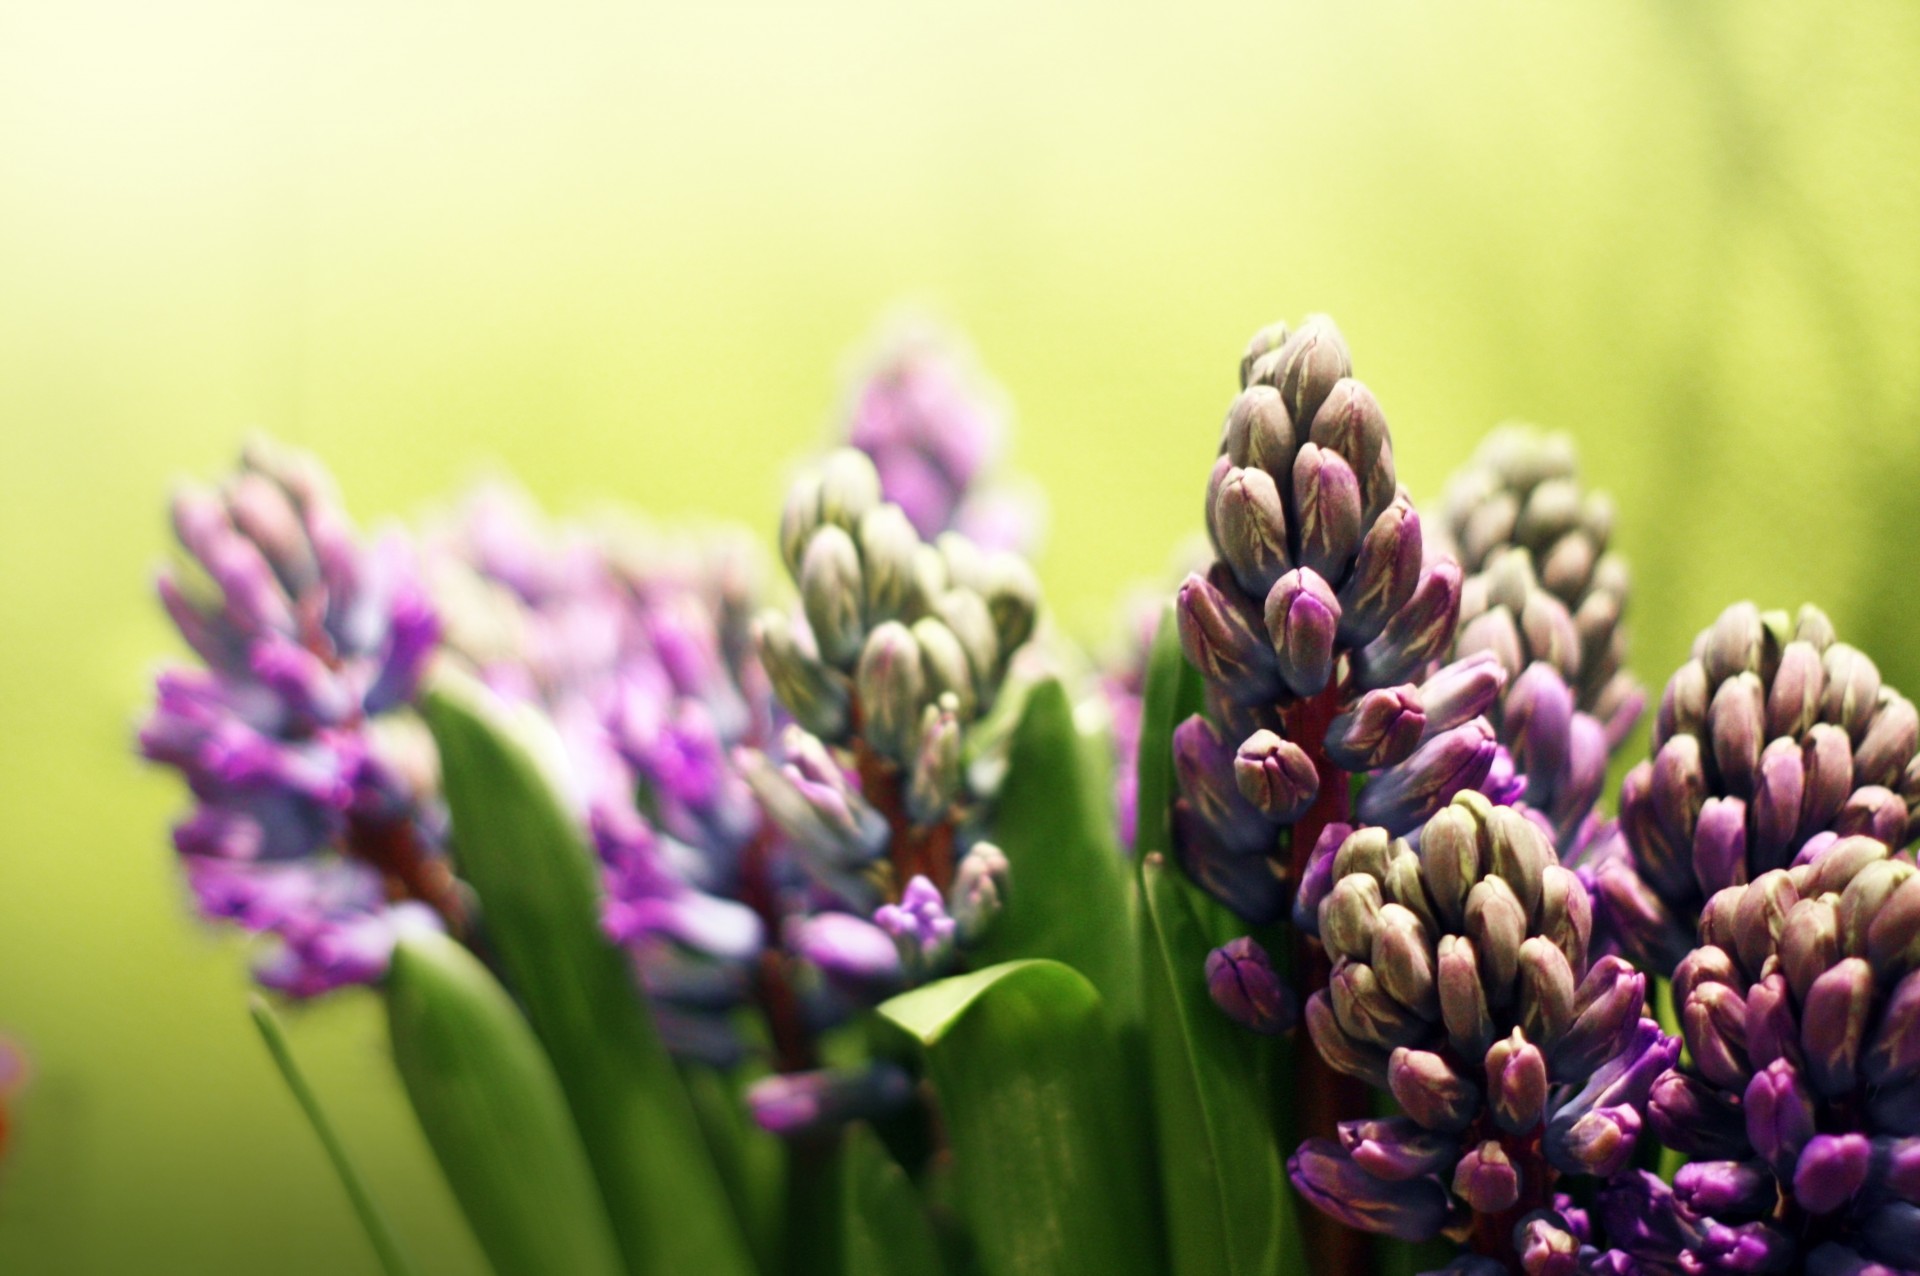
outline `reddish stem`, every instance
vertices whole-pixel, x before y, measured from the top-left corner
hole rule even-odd
[[[413,899],[435,909],[454,935],[464,937],[470,922],[453,874],[443,860],[428,857],[412,820],[375,820],[351,817],[346,840],[349,851],[381,872],[389,900]]]
[[[751,973],[751,993],[767,1024],[773,1048],[775,1070],[783,1073],[812,1070],[819,1062],[792,979],[791,957],[772,942],[761,953]],[[760,919],[770,940],[777,940],[782,925],[772,871],[772,832],[764,823],[744,849],[741,868],[741,899]]]
[[[1550,1206],[1554,1173],[1545,1161],[1540,1128],[1526,1135],[1514,1135],[1498,1130],[1484,1113],[1462,1140],[1462,1146],[1470,1150],[1489,1137],[1496,1140],[1520,1175],[1521,1195],[1513,1206],[1496,1214],[1476,1214],[1468,1244],[1474,1253],[1499,1261],[1516,1276],[1523,1271],[1514,1242],[1514,1229],[1526,1214]]]
[[[1350,776],[1327,757],[1324,746],[1327,730],[1340,708],[1344,690],[1336,682],[1316,697],[1295,703],[1283,713],[1284,733],[1307,753],[1319,776],[1319,792],[1305,815],[1291,827],[1289,879],[1296,889],[1303,879],[1311,853],[1328,825],[1347,822],[1350,817]],[[1335,1071],[1312,1049],[1297,1051],[1292,1093],[1286,1097],[1300,1117],[1298,1131],[1304,1137],[1336,1138],[1338,1121],[1366,1116],[1371,1110],[1371,1092],[1362,1080]],[[1314,1210],[1301,1215],[1314,1270],[1342,1276],[1366,1276],[1371,1269],[1371,1246],[1367,1237]],[[1327,987],[1332,966],[1320,942],[1296,930],[1295,968],[1300,977],[1302,1000]]]

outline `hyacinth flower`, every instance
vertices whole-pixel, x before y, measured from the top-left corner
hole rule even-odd
[[[217,489],[183,489],[173,501],[173,528],[185,558],[158,578],[162,604],[202,666],[159,675],[155,708],[138,734],[143,755],[180,773],[194,798],[193,810],[174,828],[174,841],[200,912],[276,941],[254,972],[260,983],[296,998],[381,978],[397,935],[410,926],[463,928],[466,906],[442,852],[444,817],[435,801],[433,746],[409,710],[439,631],[405,542],[391,535],[369,544],[356,536],[324,471],[312,458],[261,441],[248,445],[234,474]]]
[[[990,924],[1008,887],[1006,858],[980,834],[991,795],[964,765],[970,734],[1001,694],[1012,660],[1034,632],[1039,587],[1025,562],[1009,552],[986,553],[955,532],[925,542],[900,506],[884,500],[876,464],[860,451],[842,449],[799,478],[789,493],[781,524],[781,553],[800,590],[800,613],[765,612],[755,626],[759,652],[773,686],[793,719],[776,752],[744,751],[741,761],[766,810],[793,843],[807,907],[784,925],[781,941],[851,1005],[867,1005],[951,969],[961,950]],[[883,1064],[829,1071],[805,1056],[783,1061],[782,1074],[758,1084],[751,1096],[761,1122],[783,1133],[801,1133],[905,1097],[899,1077]],[[800,983],[807,971],[788,969],[790,982]]]
[[[922,539],[933,540],[945,531],[958,531],[983,550],[1032,551],[1042,530],[1043,508],[1038,494],[1019,486],[987,481],[1004,448],[1010,414],[1004,393],[986,378],[961,340],[924,321],[912,321],[889,332],[857,378],[846,414],[844,442],[871,457],[879,475],[883,499],[899,507]]]
[[[1454,661],[1494,661],[1506,673],[1506,687],[1486,713],[1507,756],[1496,767],[1512,766],[1517,799],[1548,822],[1562,855],[1573,859],[1585,846],[1611,837],[1611,827],[1593,811],[1606,777],[1609,756],[1632,730],[1644,707],[1644,694],[1624,665],[1627,638],[1621,622],[1630,585],[1626,564],[1608,545],[1613,523],[1612,501],[1580,486],[1572,444],[1567,438],[1510,425],[1494,432],[1447,485],[1436,539],[1464,568],[1459,624],[1450,653]],[[1464,678],[1473,663],[1456,666]]]
[[[1808,606],[1793,617],[1742,603],[1730,607],[1695,641],[1692,657],[1667,683],[1653,728],[1653,756],[1626,775],[1619,798],[1623,841],[1588,859],[1602,929],[1629,955],[1660,975],[1670,973],[1699,940],[1695,920],[1715,893],[1812,859],[1838,839],[1858,833],[1900,847],[1914,836],[1913,802],[1920,801],[1920,719],[1911,703],[1885,684],[1868,656],[1837,639],[1827,616]]]
[[[1672,976],[1689,1058],[1654,1083],[1649,1117],[1661,1141],[1689,1157],[1668,1191],[1639,1179],[1610,1208],[1612,1234],[1651,1259],[1681,1260],[1684,1270],[1849,1273],[1910,1270],[1920,1249],[1920,902],[1920,871],[1877,838],[1847,835],[1794,864],[1715,891],[1700,916],[1701,946],[1688,953]]]
[[[1303,923],[1335,959],[1330,984],[1310,997],[1304,1015],[1313,1046],[1330,1066],[1391,1094],[1404,1116],[1343,1120],[1335,1137],[1306,1140],[1289,1163],[1293,1182],[1316,1207],[1349,1226],[1412,1241],[1448,1234],[1493,1259],[1515,1256],[1530,1215],[1552,1209],[1564,1176],[1611,1178],[1628,1168],[1642,1129],[1651,1086],[1676,1060],[1680,1044],[1643,1016],[1646,978],[1616,956],[1589,963],[1590,901],[1576,874],[1560,865],[1545,831],[1519,811],[1467,790],[1427,821],[1416,849],[1378,828],[1359,828],[1334,847],[1323,846],[1302,901]]]
[[[1217,557],[1205,573],[1189,574],[1175,601],[1183,650],[1205,680],[1209,714],[1181,723],[1174,740],[1181,794],[1175,813],[1179,847],[1189,875],[1251,923],[1279,919],[1322,831],[1355,818],[1399,835],[1411,832],[1457,792],[1486,782],[1498,747],[1484,714],[1504,678],[1464,678],[1432,669],[1452,639],[1463,580],[1457,563],[1443,556],[1425,563],[1419,515],[1397,482],[1386,419],[1369,390],[1351,377],[1348,349],[1330,320],[1316,316],[1291,335],[1280,325],[1257,334],[1241,364],[1242,390],[1228,414],[1207,491],[1206,522]],[[1350,807],[1350,779],[1370,777]]]
[[[472,494],[459,515],[428,535],[433,581],[447,628],[446,648],[504,700],[535,706],[552,721],[566,750],[572,797],[603,863],[604,927],[632,956],[666,1043],[681,1058],[728,1066],[747,1054],[733,1014],[753,1002],[753,971],[778,920],[754,906],[771,898],[784,853],[732,759],[732,750],[771,739],[777,711],[746,632],[756,587],[751,555],[737,538],[721,532],[671,538],[626,522],[547,524],[523,495],[490,487]]]

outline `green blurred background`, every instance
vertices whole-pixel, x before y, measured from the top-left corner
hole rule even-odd
[[[170,481],[219,469],[252,425],[321,450],[364,521],[407,514],[490,463],[510,468],[557,509],[614,497],[665,514],[702,510],[770,527],[783,471],[826,430],[848,348],[898,298],[924,300],[969,330],[1021,411],[1014,460],[1052,493],[1045,583],[1069,627],[1097,637],[1121,586],[1157,572],[1197,521],[1203,477],[1244,337],[1268,318],[1333,311],[1393,422],[1404,478],[1428,494],[1489,424],[1516,415],[1571,430],[1620,507],[1619,537],[1637,566],[1637,667],[1656,684],[1726,600],[1821,601],[1909,692],[1920,685],[1920,553],[1911,518],[1920,458],[1920,11],[1905,2],[1842,6],[1431,4],[1147,8],[1013,3],[614,6],[585,12],[469,4],[0,4],[0,1021],[37,1059],[0,1196],[0,1271],[348,1273],[372,1268],[337,1187],[247,1024],[241,952],[188,920],[165,840],[181,794],[126,751],[151,669],[174,648],[149,595]],[[353,995],[296,1017],[292,1040],[431,1272],[472,1272],[478,1261],[384,1065],[377,1006]]]

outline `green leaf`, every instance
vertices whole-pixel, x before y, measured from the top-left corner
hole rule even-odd
[[[938,1276],[944,1269],[936,1238],[919,1192],[870,1127],[858,1123],[846,1131],[840,1158],[845,1234],[845,1276]]]
[[[1142,861],[1139,918],[1144,968],[1142,980],[1158,1152],[1173,1269],[1185,1276],[1242,1276],[1307,1270],[1292,1195],[1287,1185],[1283,1152],[1275,1138],[1268,1083],[1280,1052],[1273,1041],[1238,1027],[1214,1005],[1205,986],[1204,959],[1230,921],[1224,910],[1193,888],[1156,851]]]
[[[471,953],[445,936],[429,933],[405,937],[396,948],[389,978],[387,1003],[396,1065],[429,1142],[497,1276],[540,1276],[561,1271],[576,1276],[619,1276],[622,1268],[610,1226],[557,1080],[535,1037],[507,993]]]
[[[543,760],[558,757],[559,745],[546,721],[531,713],[518,718],[470,678],[442,673],[427,696],[423,711],[439,748],[459,870],[479,896],[487,938],[553,1064],[589,1156],[628,1267],[635,1276],[691,1272],[744,1276],[754,1270],[744,1231],[723,1186],[676,1068],[661,1043],[624,955],[605,938],[600,925],[598,872],[579,822],[560,799]]]
[[[374,1250],[386,1276],[413,1276],[414,1269],[389,1224],[294,1059],[278,1018],[264,1000],[256,995],[250,1002],[250,1014],[280,1074],[303,1111],[325,1151]]]
[[[1142,862],[1152,852],[1172,855],[1172,802],[1176,791],[1171,739],[1175,728],[1191,714],[1202,710],[1203,686],[1198,672],[1187,662],[1181,649],[1173,605],[1166,605],[1150,653],[1143,695],[1137,778],[1138,825],[1134,858]]]
[[[783,1142],[751,1121],[735,1074],[725,1074],[701,1064],[682,1065],[680,1072],[726,1191],[745,1229],[759,1270],[772,1272],[779,1267],[787,1149]]]
[[[1105,998],[1117,1025],[1130,1024],[1137,1012],[1137,977],[1128,926],[1128,866],[1114,839],[1104,802],[1097,801],[1082,778],[1083,749],[1066,693],[1057,679],[1048,679],[1033,688],[1012,742],[1007,775],[997,803],[992,836],[1009,859],[1011,884],[1005,910],[972,956],[980,965],[1030,957],[1060,961],[1083,973]]]
[[[896,997],[879,1008],[880,1023],[897,1031],[896,1044],[916,1054],[936,1092],[952,1148],[956,1206],[973,1238],[985,1276],[1037,1276],[1070,1271],[1125,1276],[1164,1272],[1149,1189],[1146,1141],[1098,991],[1081,973],[1055,961],[1022,961],[950,978]]]

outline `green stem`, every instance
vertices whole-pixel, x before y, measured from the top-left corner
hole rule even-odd
[[[415,1276],[415,1270],[400,1246],[389,1225],[292,1056],[281,1025],[264,999],[256,995],[250,999],[250,1014],[272,1058],[319,1139],[387,1276]]]

